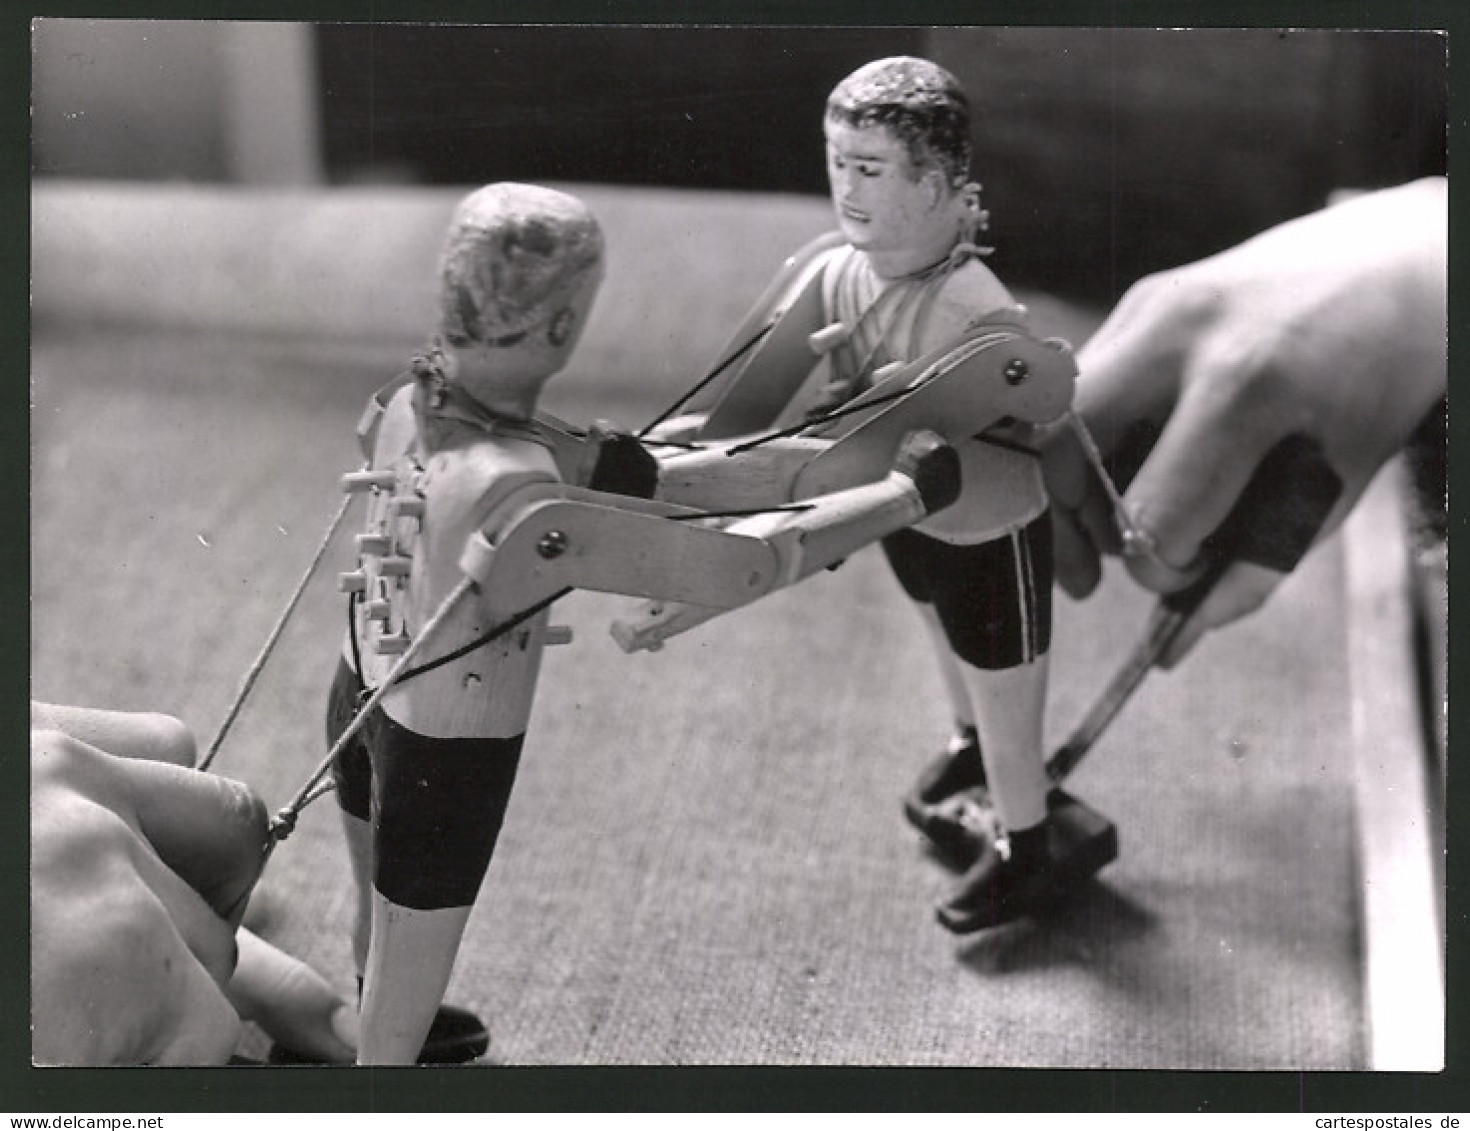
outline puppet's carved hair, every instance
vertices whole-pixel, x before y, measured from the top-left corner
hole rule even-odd
[[[439,330],[447,341],[459,347],[474,344],[510,344],[535,326],[551,319],[587,273],[601,263],[605,247],[601,228],[583,203],[575,197],[548,188],[507,182],[488,185],[467,196],[456,208],[439,262]]]
[[[865,64],[842,80],[830,93],[825,110],[828,117],[855,127],[885,125],[904,143],[917,170],[923,170],[937,163],[952,186],[960,187],[968,176],[972,153],[969,102],[960,84],[950,72],[928,60],[897,55]]]

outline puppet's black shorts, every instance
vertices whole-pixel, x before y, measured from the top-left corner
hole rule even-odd
[[[524,737],[443,739],[417,734],[394,721],[378,708],[332,761],[339,806],[349,815],[371,822],[374,830],[374,885],[384,897],[401,906],[425,910],[472,905],[494,850],[513,788]],[[327,739],[333,745],[355,717],[362,688],[355,673],[345,661],[340,662],[328,700]]]
[[[904,591],[914,600],[934,606],[954,653],[971,666],[992,670],[1010,668],[1044,655],[1050,646],[1052,612],[1053,536],[1048,511],[1022,529],[990,541],[971,545],[948,543],[909,528],[882,539],[883,550]]]

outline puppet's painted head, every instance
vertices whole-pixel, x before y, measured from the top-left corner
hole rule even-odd
[[[585,205],[574,196],[544,187],[508,182],[484,186],[460,201],[454,213],[439,262],[439,331],[448,343],[459,348],[513,346],[544,324],[553,346],[561,346],[559,321],[566,321],[565,333],[571,335],[580,309],[588,304],[587,291],[600,282],[605,242],[599,225]]]
[[[937,165],[952,188],[961,188],[969,174],[972,152],[969,102],[957,79],[947,70],[925,59],[898,55],[865,64],[838,83],[827,99],[826,119],[859,129],[876,125],[885,127],[905,146],[916,174]]]
[[[977,234],[986,227],[987,215],[980,205],[979,186],[967,180],[971,151],[968,102],[955,77],[929,60],[895,56],[864,65],[837,85],[829,97],[823,128],[831,193],[839,229],[852,246],[865,253],[880,276],[899,277],[932,267],[961,247],[984,253],[976,244]]]

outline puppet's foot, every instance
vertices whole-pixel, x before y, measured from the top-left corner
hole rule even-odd
[[[1002,851],[1000,841],[987,842],[968,872],[936,911],[941,925],[957,934],[969,934],[1042,911],[1059,902],[1117,856],[1116,827],[1058,789],[1049,798],[1050,814],[1039,826],[1013,833],[1007,838],[1008,851]]]
[[[939,852],[960,867],[967,867],[977,858],[985,841],[993,838],[994,819],[986,789],[986,777],[975,727],[966,727],[952,738],[948,746],[927,766],[903,801],[903,811],[910,824],[927,838]]]
[[[490,1044],[490,1035],[484,1023],[473,1013],[455,1006],[440,1005],[417,1060],[418,1064],[431,1065],[464,1064],[479,1058],[487,1052]],[[267,1063],[275,1065],[301,1065],[326,1063],[276,1043],[270,1050]]]
[[[488,1051],[490,1040],[488,1029],[478,1017],[468,1010],[441,1004],[418,1058],[419,1064],[460,1064],[478,1059]]]
[[[940,859],[950,867],[962,871],[972,866],[1000,834],[1000,822],[987,788],[980,785],[956,793],[910,815],[911,820]]]
[[[1056,895],[1050,853],[1046,845],[1047,821],[1038,826],[1010,835],[1010,853],[1002,853],[999,842],[990,842],[958,885],[936,909],[937,918],[945,928],[955,933],[966,934],[999,925],[1046,906]]]

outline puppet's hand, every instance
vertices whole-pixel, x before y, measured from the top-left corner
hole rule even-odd
[[[604,421],[597,421],[588,430],[587,442],[593,454],[591,466],[586,476],[587,486],[594,490],[647,499],[652,498],[657,489],[659,472],[657,460],[632,433]]]
[[[706,413],[698,412],[675,416],[648,429],[643,438],[649,444],[665,444],[682,447],[692,443],[703,428],[708,418]]]
[[[1339,525],[1383,463],[1399,450],[1446,390],[1447,188],[1442,177],[1363,195],[1276,227],[1213,257],[1143,280],[1131,290],[1080,353],[1076,408],[1114,472],[1132,520],[1152,541],[1158,556],[1128,559],[1137,582],[1162,594],[1189,584],[1204,540],[1215,531],[1268,451],[1292,432],[1314,438],[1344,483],[1340,499],[1323,528],[1323,536]],[[1043,462],[1057,529],[1057,578],[1072,596],[1087,596],[1099,581],[1101,555],[1121,549],[1109,501],[1069,428],[1052,428]],[[1221,626],[1259,607],[1283,575],[1241,563],[1227,570],[1172,650],[1168,662],[1176,662],[1207,628]]]

